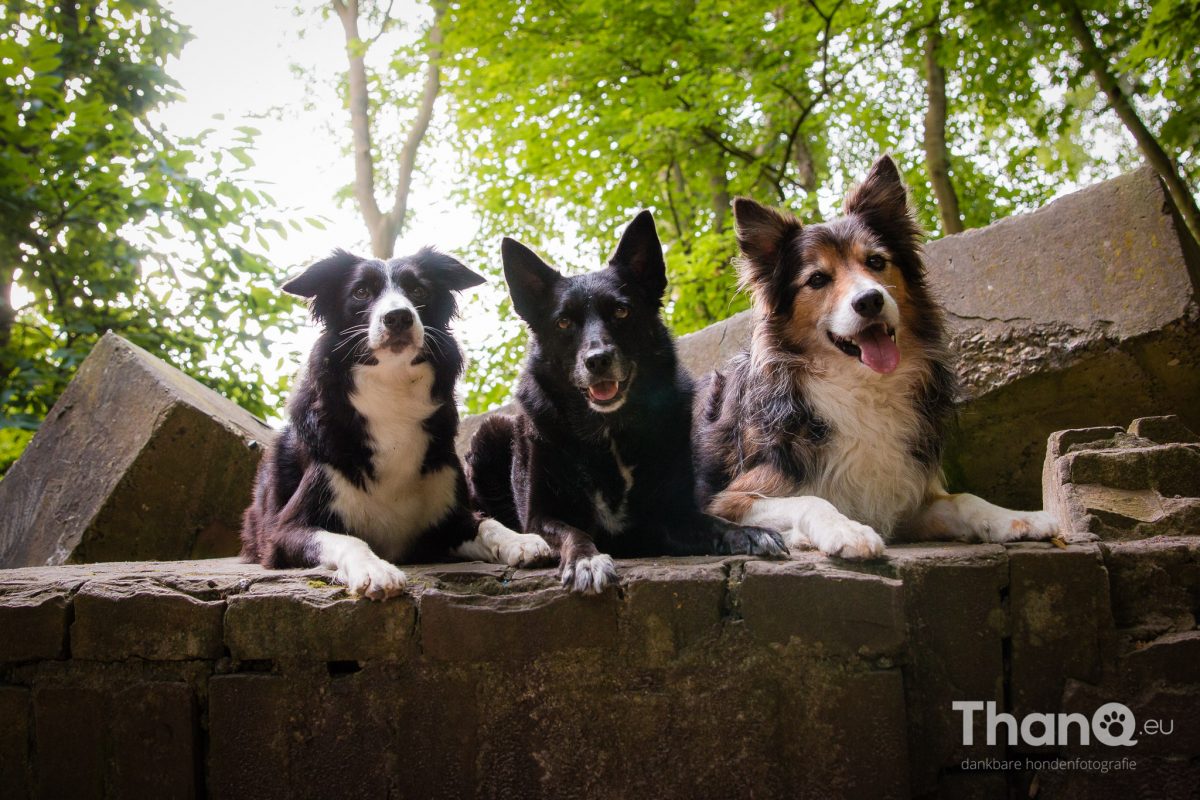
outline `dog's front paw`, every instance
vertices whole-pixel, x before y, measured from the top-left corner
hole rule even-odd
[[[789,549],[780,533],[763,528],[748,526],[732,526],[725,532],[722,550],[729,554],[742,554],[772,558],[787,557]]]
[[[877,558],[883,555],[886,545],[881,536],[870,527],[847,518],[830,522],[818,545],[820,550],[827,555],[850,560],[860,560]]]
[[[610,556],[603,554],[596,554],[588,557],[579,558],[564,564],[561,575],[563,587],[571,591],[586,594],[601,594],[607,586],[617,583],[618,578],[614,562]]]
[[[1035,512],[1012,512],[1012,517],[1008,523],[1008,535],[1005,540],[1033,540],[1038,541],[1051,539],[1059,534],[1059,525],[1054,516],[1044,510]]]
[[[552,550],[542,537],[536,534],[522,534],[514,532],[503,541],[498,549],[499,561],[511,567],[527,567],[545,564],[553,560],[554,554]]]
[[[345,585],[350,592],[374,600],[382,600],[401,594],[406,586],[406,577],[403,571],[368,551],[364,553],[349,554],[340,563],[335,576],[336,581]]]

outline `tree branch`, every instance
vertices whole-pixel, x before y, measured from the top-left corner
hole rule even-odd
[[[1200,239],[1200,213],[1195,200],[1172,160],[1140,117],[1114,75],[1108,71],[1107,64],[1110,60],[1097,44],[1079,7],[1074,0],[1060,0],[1067,26],[1081,48],[1083,61],[1108,99],[1109,105],[1132,135],[1146,160],[1158,173],[1195,239]]]
[[[407,136],[400,155],[400,172],[392,208],[387,214],[387,225],[391,234],[390,239],[393,243],[396,236],[402,231],[406,221],[409,195],[419,147],[431,123],[435,102],[440,90],[440,62],[443,37],[442,24],[444,5],[435,2],[435,18],[428,33],[429,45],[428,63],[417,115]]]
[[[945,91],[945,71],[937,59],[941,40],[940,31],[936,23],[939,17],[935,13],[935,22],[926,33],[924,45],[924,66],[927,95],[927,105],[924,121],[923,143],[927,170],[936,200],[944,234],[960,233],[964,228],[956,192],[949,175],[949,156],[946,138],[947,101]]]
[[[380,237],[383,216],[375,199],[375,184],[370,123],[370,113],[365,60],[365,45],[360,35],[358,26],[359,10],[358,0],[332,0],[332,5],[343,26],[348,64],[349,100],[355,168],[354,195],[370,235],[374,255],[381,258]]]

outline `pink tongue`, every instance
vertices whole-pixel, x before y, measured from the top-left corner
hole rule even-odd
[[[607,401],[613,398],[617,393],[619,384],[615,381],[604,381],[590,385],[588,390],[590,395],[594,400]]]
[[[898,347],[887,334],[883,326],[879,325],[874,325],[858,335],[856,342],[861,351],[861,362],[878,373],[887,374],[895,370],[900,360],[900,353]]]

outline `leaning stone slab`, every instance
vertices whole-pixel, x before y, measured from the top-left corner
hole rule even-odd
[[[241,513],[247,504],[261,448],[274,434],[261,420],[148,353],[109,332],[95,347],[24,453],[0,484],[0,568],[106,561],[200,558],[236,554]]]
[[[1176,416],[1136,419],[1127,431],[1111,427],[1067,430],[1054,433],[1049,439],[1043,471],[1043,506],[1057,517],[1061,528],[1070,534],[1090,534],[1106,540],[1140,539],[1160,535],[1188,535],[1200,533],[1200,443]]]
[[[1003,219],[990,226],[930,242],[925,248],[930,283],[947,309],[951,346],[966,393],[960,408],[959,429],[945,460],[954,485],[1010,506],[1033,507],[1038,503],[1040,469],[1046,438],[1055,430],[1104,424],[1150,414],[1177,413],[1190,428],[1200,429],[1200,313],[1196,289],[1200,276],[1200,254],[1155,173],[1147,167],[1063,197],[1034,212]],[[720,366],[749,344],[753,312],[744,312],[679,340],[680,359],[695,376]]]

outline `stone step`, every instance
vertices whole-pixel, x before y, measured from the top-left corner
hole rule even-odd
[[[621,561],[621,586],[598,597],[575,597],[558,588],[553,570],[517,570],[475,563],[409,567],[411,592],[383,604],[348,597],[324,569],[271,571],[229,560],[78,565],[0,571],[0,780],[8,797],[195,796],[201,788],[213,797],[540,797],[909,796],[939,793],[1008,797],[1004,773],[961,770],[963,760],[1045,754],[1046,748],[984,744],[982,719],[967,747],[954,701],[990,702],[1015,715],[1092,709],[1114,699],[1138,714],[1160,714],[1168,701],[1179,727],[1200,718],[1200,685],[1187,660],[1193,656],[1200,581],[1200,535],[1074,545],[898,545],[882,561],[857,565],[802,552],[779,562],[726,557]],[[1146,769],[1170,779],[1164,786],[1196,785],[1195,737],[1176,736],[1118,749],[1140,763],[1134,774],[1110,773],[1102,796],[1121,796]],[[1092,780],[1086,771],[1039,775],[1045,797],[1071,796]],[[1023,795],[1031,775],[1014,777]]]

